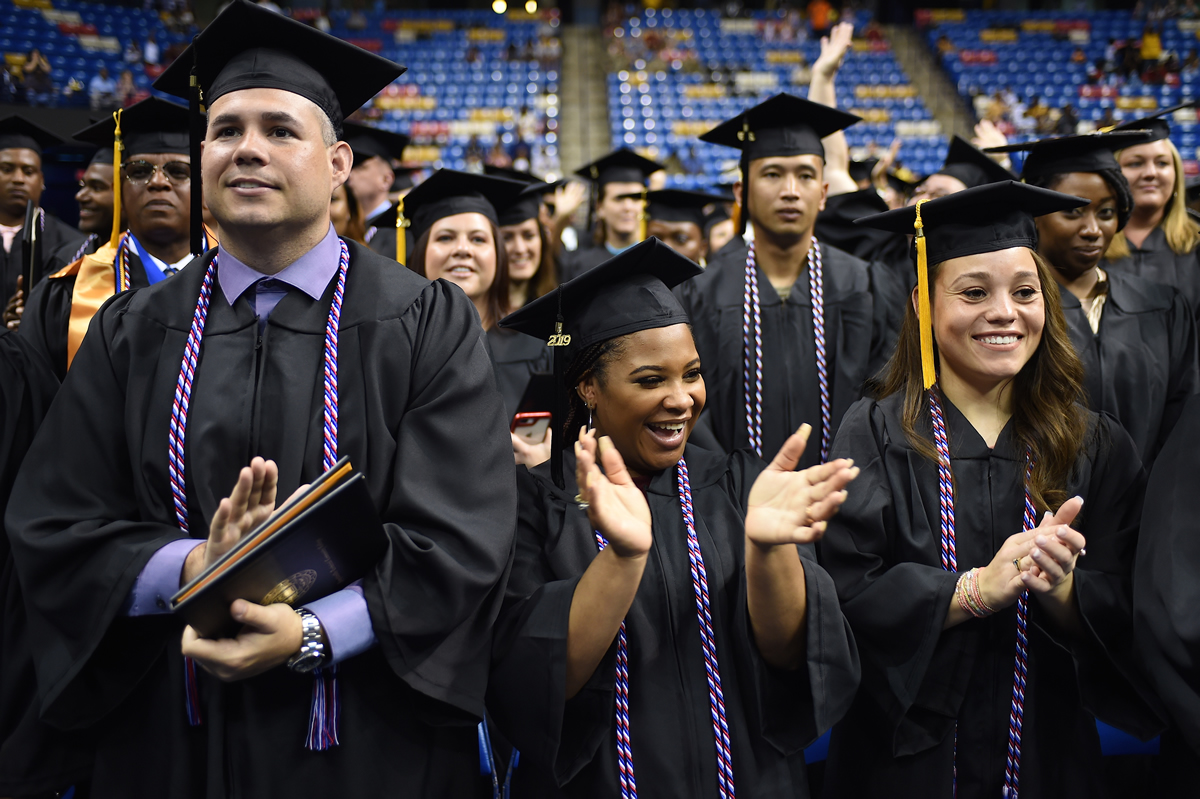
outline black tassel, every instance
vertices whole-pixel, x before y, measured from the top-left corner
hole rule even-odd
[[[192,39],[193,64],[190,74],[189,109],[190,127],[191,190],[190,202],[190,250],[193,255],[199,255],[204,252],[203,219],[203,200],[201,170],[201,144],[206,134],[206,124],[202,90],[199,82],[197,64],[197,35]]]
[[[566,410],[564,406],[564,400],[566,391],[564,374],[565,366],[560,346],[552,346],[552,352],[555,389],[551,423],[552,437],[552,446],[551,465],[554,484],[560,489],[565,489],[565,481],[563,473],[563,451],[565,444],[563,440]],[[562,306],[562,290],[560,286],[556,291],[558,296],[558,311],[556,321],[556,335],[561,333],[563,323]]]
[[[749,217],[748,206],[749,161],[749,160],[744,154],[740,162],[741,176],[741,187],[740,210],[736,233],[739,236],[743,236],[745,232]]]

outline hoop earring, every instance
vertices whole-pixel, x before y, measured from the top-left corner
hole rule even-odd
[[[594,406],[590,404],[587,405],[588,411],[587,430],[593,430],[593,412]]]

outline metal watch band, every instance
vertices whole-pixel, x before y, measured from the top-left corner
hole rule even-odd
[[[323,642],[322,627],[318,617],[306,608],[300,608],[295,611],[300,618],[302,626],[302,640],[300,648],[289,660],[287,664],[290,670],[302,673],[308,672],[323,665],[327,659],[327,653]]]

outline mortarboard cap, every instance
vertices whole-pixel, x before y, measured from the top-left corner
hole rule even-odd
[[[947,156],[943,165],[937,172],[960,180],[969,189],[989,183],[1018,179],[1015,175],[959,135],[954,135],[951,140]]]
[[[411,232],[414,239],[418,239],[440,219],[457,214],[473,212],[480,213],[499,225],[497,209],[505,208],[516,199],[526,185],[517,182],[479,174],[446,169],[440,169],[404,198],[404,212],[411,221]]]
[[[189,112],[187,107],[154,97],[150,97],[122,110],[120,120],[123,156],[122,160],[136,154],[176,153],[190,155],[189,124]],[[105,160],[111,161],[117,121],[111,114],[73,134],[73,138],[102,147],[94,161],[99,159],[99,153],[106,153]]]
[[[1169,139],[1171,131],[1169,117],[1186,108],[1195,108],[1200,100],[1194,99],[1138,119],[1128,121],[1110,128],[1111,132],[1143,131],[1149,134],[1149,138],[1139,143],[1149,143]]]
[[[689,317],[670,289],[702,272],[701,268],[657,239],[651,238],[636,245],[532,302],[501,320],[498,326],[522,332],[552,345],[557,386],[553,429],[552,472],[556,485],[563,486],[562,467],[563,430],[566,393],[572,388],[564,385],[563,372],[573,357],[594,344],[639,331],[689,323]]]
[[[412,189],[415,185],[413,178],[414,174],[424,167],[415,167],[401,166],[399,167],[393,167],[394,175],[394,179],[390,191],[394,192]]]
[[[856,182],[866,180],[870,180],[875,166],[878,164],[878,159],[874,158],[861,161],[850,161],[848,169],[851,179]]]
[[[535,181],[526,184],[516,199],[505,206],[497,208],[498,222],[499,226],[508,226],[520,224],[530,219],[538,219],[543,195],[553,191],[558,184]]]
[[[350,146],[353,152],[355,165],[359,165],[373,157],[380,157],[390,166],[393,159],[399,160],[403,158],[403,153],[410,141],[410,136],[355,122],[343,122],[343,138]]]
[[[314,102],[329,118],[340,138],[343,120],[403,73],[404,67],[281,14],[243,0],[234,0],[159,77],[154,88],[177,97],[189,97],[190,74],[193,68],[208,106],[227,93],[251,88],[272,88],[291,92]]]
[[[859,225],[895,233],[915,233],[913,245],[916,256],[918,287],[918,306],[924,386],[928,389],[936,381],[930,311],[928,267],[954,258],[1020,247],[1036,250],[1037,240],[1035,217],[1088,205],[1084,199],[1015,181],[1005,181],[986,184],[947,196],[855,220]]]
[[[889,170],[886,176],[886,180],[889,186],[895,191],[900,194],[907,195],[911,193],[921,181],[921,178],[913,173],[905,167],[901,167],[897,169]]]
[[[62,144],[64,140],[58,136],[19,115],[11,115],[0,120],[0,150],[7,149],[29,149],[41,155],[43,148],[48,148]]]
[[[625,147],[611,153],[577,170],[575,174],[592,181],[598,186],[616,182],[624,182],[645,184],[651,174],[665,168],[662,164],[643,157]]]
[[[528,183],[543,182],[542,180],[534,175],[530,172],[506,167],[500,167],[489,164],[484,164],[484,174],[491,176]]]
[[[775,96],[722,123],[700,137],[701,141],[737,148],[743,151],[743,157],[748,161],[766,157],[814,154],[824,158],[824,150],[821,139],[861,121],[861,117],[785,93]]]
[[[1036,179],[1042,176],[1078,172],[1094,172],[1110,169],[1120,169],[1114,154],[1116,150],[1150,141],[1147,131],[1126,131],[1121,132],[1080,134],[1039,140],[986,149],[988,153],[1028,152],[1022,168],[1021,177],[1026,180]]]
[[[646,213],[650,221],[677,222],[692,222],[703,230],[705,217],[704,208],[715,203],[723,205],[727,201],[725,197],[698,192],[676,189],[665,189],[645,192],[644,197],[647,202]],[[642,194],[624,195],[641,199]]]

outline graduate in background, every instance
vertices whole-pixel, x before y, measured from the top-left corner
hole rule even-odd
[[[87,254],[93,253],[108,240],[113,227],[114,173],[111,147],[101,147],[95,153],[80,179],[79,188],[75,195],[79,210],[79,220],[78,229],[88,236],[67,262],[72,263]]]
[[[860,395],[874,353],[873,308],[867,264],[814,238],[813,227],[826,196],[821,138],[856,122],[859,118],[785,93],[750,109],[702,136],[703,141],[742,149],[742,180],[734,187],[747,221],[754,229],[754,247],[744,245],[712,259],[703,275],[680,286],[680,296],[690,318],[703,321],[693,331],[710,386],[709,406],[703,420],[726,452],[748,446],[765,456],[777,451],[800,423],[811,422],[815,432],[800,462],[803,467],[823,461],[842,414]]]
[[[557,184],[535,180],[527,183],[516,201],[497,208],[497,220],[508,263],[509,291],[509,311],[516,310],[531,301],[552,291],[558,284],[559,260],[550,229],[546,226],[543,197],[552,196]]]
[[[1130,556],[1136,542],[1144,478],[1136,448],[1120,425],[1081,406],[1083,369],[1071,346],[1051,269],[1035,254],[1036,216],[1086,205],[1086,200],[1010,181],[987,185],[862,221],[898,233],[916,230],[918,270],[927,270],[909,301],[898,349],[875,394],[849,409],[831,456],[852,459],[864,469],[818,547],[820,561],[836,582],[842,607],[854,630],[863,664],[862,686],[848,716],[834,728],[826,773],[826,797],[976,798],[1003,796],[1083,798],[1105,794],[1095,716],[1149,738],[1160,725],[1133,687],[1140,682],[1132,650]]]
[[[11,329],[18,327],[26,300],[33,286],[25,286],[23,275],[25,260],[24,242],[27,205],[31,201],[37,208],[36,218],[38,227],[40,259],[34,266],[31,282],[35,285],[44,277],[64,267],[87,237],[38,206],[44,187],[44,176],[42,170],[42,149],[63,144],[63,139],[18,115],[12,115],[0,120],[0,245],[0,279],[6,301],[4,322]]]
[[[63,380],[87,330],[91,319],[105,301],[114,294],[151,285],[172,276],[194,258],[190,250],[190,209],[193,186],[190,156],[188,108],[152,97],[121,111],[122,153],[120,208],[115,211],[128,221],[127,230],[112,224],[110,212],[107,245],[89,255],[83,256],[39,283],[30,296],[21,333],[48,361]],[[73,135],[80,140],[104,146],[112,159],[116,122],[111,116]],[[216,245],[215,237],[206,229],[201,245],[205,250]]]
[[[1114,238],[1105,255],[1109,268],[1174,287],[1185,297],[1195,316],[1200,316],[1200,224],[1187,214],[1185,173],[1182,158],[1170,138],[1169,114],[1194,104],[1187,103],[1117,126],[1113,131],[1143,131],[1149,135],[1148,141],[1128,147],[1116,154],[1116,158],[1133,192],[1134,208],[1128,224]]]
[[[1005,152],[1027,151],[1022,173],[1025,182],[1090,200],[1086,207],[1053,213],[1038,218],[1038,252],[1050,265],[1062,291],[1062,304],[1072,343],[1084,366],[1086,392],[1090,409],[1110,413],[1129,433],[1147,470],[1168,438],[1188,397],[1200,390],[1196,324],[1186,301],[1174,288],[1119,271],[1100,269],[1103,256],[1115,234],[1127,224],[1134,205],[1130,189],[1112,153],[1144,138],[1140,131],[1058,137],[1004,147]]]
[[[644,205],[642,199],[632,199],[632,195],[642,196],[650,175],[664,168],[662,164],[649,160],[626,148],[621,148],[577,170],[575,174],[591,182],[593,187],[592,212],[589,216],[589,223],[592,227],[592,241],[581,243],[577,250],[564,252],[561,261],[563,282],[571,279],[638,243]]]
[[[516,501],[505,417],[474,310],[456,286],[426,280],[353,242],[339,242],[329,220],[329,196],[351,171],[351,148],[337,139],[343,119],[402,73],[400,66],[244,0],[234,0],[159,79],[159,90],[187,96],[192,67],[208,108],[203,175],[210,210],[221,227],[222,243],[169,280],[112,298],[97,316],[19,477],[6,521],[26,602],[43,719],[62,728],[92,728],[100,734],[92,785],[93,795],[169,799],[238,795],[377,797],[402,786],[414,796],[463,796],[477,784],[476,724],[482,716],[491,634],[511,553]],[[388,553],[360,583],[299,608],[235,601],[231,614],[245,626],[236,639],[205,640],[166,610],[171,595],[219,557],[282,498],[320,475],[343,456],[363,474],[388,538]]]
[[[0,795],[26,797],[63,795],[72,785],[88,779],[93,768],[90,733],[62,733],[39,720],[38,688],[27,629],[25,604],[6,535],[0,537],[0,670]],[[58,381],[47,363],[13,332],[0,330],[0,512],[7,506],[19,466],[58,389]]]
[[[500,729],[522,752],[512,795],[590,797],[628,795],[792,797],[808,797],[803,748],[841,716],[854,694],[859,672],[854,643],[812,548],[857,470],[844,460],[794,472],[810,428],[797,431],[769,465],[744,450],[727,456],[689,446],[688,439],[705,401],[705,381],[686,314],[669,289],[701,270],[653,237],[518,311],[501,323],[543,341],[561,332],[571,343],[558,349],[561,413],[555,416],[557,458],[530,472],[518,470],[520,505],[516,555],[494,647],[488,706]],[[586,421],[572,455],[561,451]],[[540,787],[520,793],[524,779]]]
[[[1151,685],[1160,698],[1171,723],[1162,735],[1158,769],[1163,795],[1184,796],[1192,794],[1200,780],[1200,636],[1196,623],[1196,609],[1200,600],[1200,533],[1194,503],[1198,487],[1197,455],[1200,451],[1200,396],[1192,396],[1185,405],[1171,436],[1160,452],[1148,480],[1137,551],[1134,578],[1134,631],[1136,647]]]
[[[660,189],[619,198],[644,198],[646,202],[644,213],[647,236],[655,237],[674,250],[698,265],[704,266],[709,253],[707,241],[704,234],[705,213],[704,209],[715,204],[723,205],[726,198],[719,195],[676,189]]]
[[[397,255],[396,245],[398,200],[392,201],[390,194],[399,175],[392,165],[393,159],[400,160],[410,140],[407,135],[395,133],[361,123],[345,122],[345,141],[350,145],[354,158],[354,167],[346,184],[354,194],[365,220],[365,240],[373,251],[386,257],[396,259]],[[409,175],[409,189],[413,185]]]

